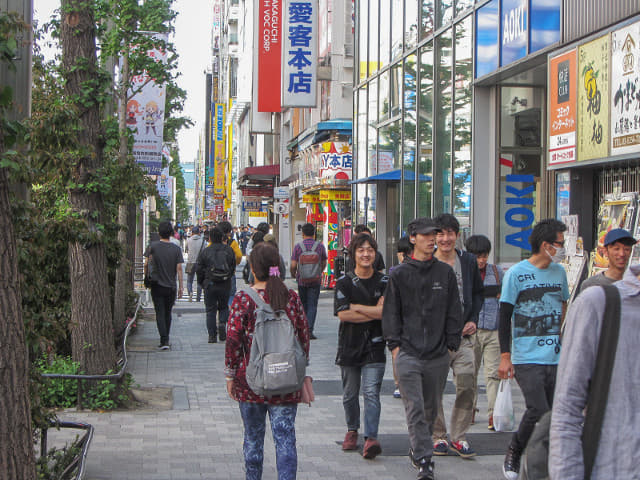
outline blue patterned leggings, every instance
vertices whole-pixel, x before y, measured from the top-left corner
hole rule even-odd
[[[262,476],[264,452],[264,439],[266,427],[266,414],[269,413],[272,433],[276,451],[276,460],[278,475],[278,480],[296,480],[297,458],[295,427],[295,419],[297,411],[297,404],[275,405],[240,402],[239,407],[244,426],[244,441],[243,446],[246,474],[246,480],[260,480]]]

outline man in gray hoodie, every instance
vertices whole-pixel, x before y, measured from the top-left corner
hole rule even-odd
[[[600,286],[587,289],[578,296],[570,308],[567,316],[561,355],[558,369],[550,432],[549,471],[552,480],[584,480],[584,465],[581,436],[583,429],[584,415],[591,379],[594,373],[601,330],[603,326],[605,303],[605,292]],[[638,446],[640,427],[640,356],[638,349],[640,339],[640,265],[633,265],[625,273],[623,279],[615,284],[620,293],[621,303],[620,329],[606,408],[604,416],[598,450],[593,469],[591,479],[627,479],[638,478],[638,467],[640,463],[640,450]]]

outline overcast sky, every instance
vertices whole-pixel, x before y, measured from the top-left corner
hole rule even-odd
[[[178,138],[181,159],[183,163],[193,162],[197,155],[199,136],[204,126],[205,114],[205,71],[211,67],[211,51],[210,47],[212,16],[212,0],[174,0],[173,7],[178,13],[175,23],[175,35],[173,39],[179,56],[179,66],[178,71],[182,73],[178,80],[178,85],[188,93],[183,114],[190,117],[196,124],[192,127],[182,131]],[[59,8],[61,0],[34,0],[34,18],[41,24],[49,20],[55,9]]]

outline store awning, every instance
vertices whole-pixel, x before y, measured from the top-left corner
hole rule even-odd
[[[401,169],[396,169],[368,177],[350,181],[349,184],[365,184],[381,182],[399,182],[401,179]],[[405,171],[404,176],[405,180],[411,181],[415,181],[415,173],[412,171]],[[431,176],[421,174],[419,177],[419,182],[426,182],[431,181]]]
[[[274,178],[280,174],[280,164],[274,164],[272,165],[268,165],[251,167],[247,167],[239,171],[238,182],[239,184],[249,182],[249,183],[258,182],[273,182]]]
[[[291,184],[293,182],[297,181],[299,177],[299,173],[295,173],[291,175],[280,181],[280,186],[287,186]]]

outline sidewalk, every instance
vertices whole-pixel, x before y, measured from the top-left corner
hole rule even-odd
[[[174,310],[170,351],[157,351],[158,336],[155,324],[149,321],[139,323],[137,332],[130,340],[128,370],[141,387],[170,387],[173,391],[172,409],[124,411],[106,413],[65,411],[60,414],[60,419],[87,422],[95,426],[95,435],[89,451],[86,480],[123,479],[183,480],[198,479],[243,479],[242,424],[237,405],[227,396],[223,372],[224,343],[208,344],[204,313],[204,304],[179,300]],[[342,453],[340,443],[346,430],[341,400],[340,370],[334,363],[337,339],[338,321],[332,314],[333,291],[322,291],[315,331],[319,338],[311,343],[311,364],[307,372],[314,377],[316,400],[311,407],[299,405],[297,421],[298,479],[416,479],[416,471],[411,467],[407,456],[408,440],[402,400],[392,398],[393,380],[389,354],[383,388],[380,433],[383,453],[373,461],[364,460],[357,452]],[[435,458],[437,479],[502,479],[501,466],[509,434],[491,433],[486,428],[486,397],[482,386],[478,407],[477,424],[471,427],[470,443],[480,453],[489,453],[466,460],[453,456]],[[276,480],[275,453],[268,428],[265,443],[264,480]],[[445,399],[445,412],[449,418],[455,391],[449,382]],[[522,397],[516,389],[514,399],[516,403],[516,418],[520,418],[524,409]],[[238,288],[245,283],[239,278]]]

